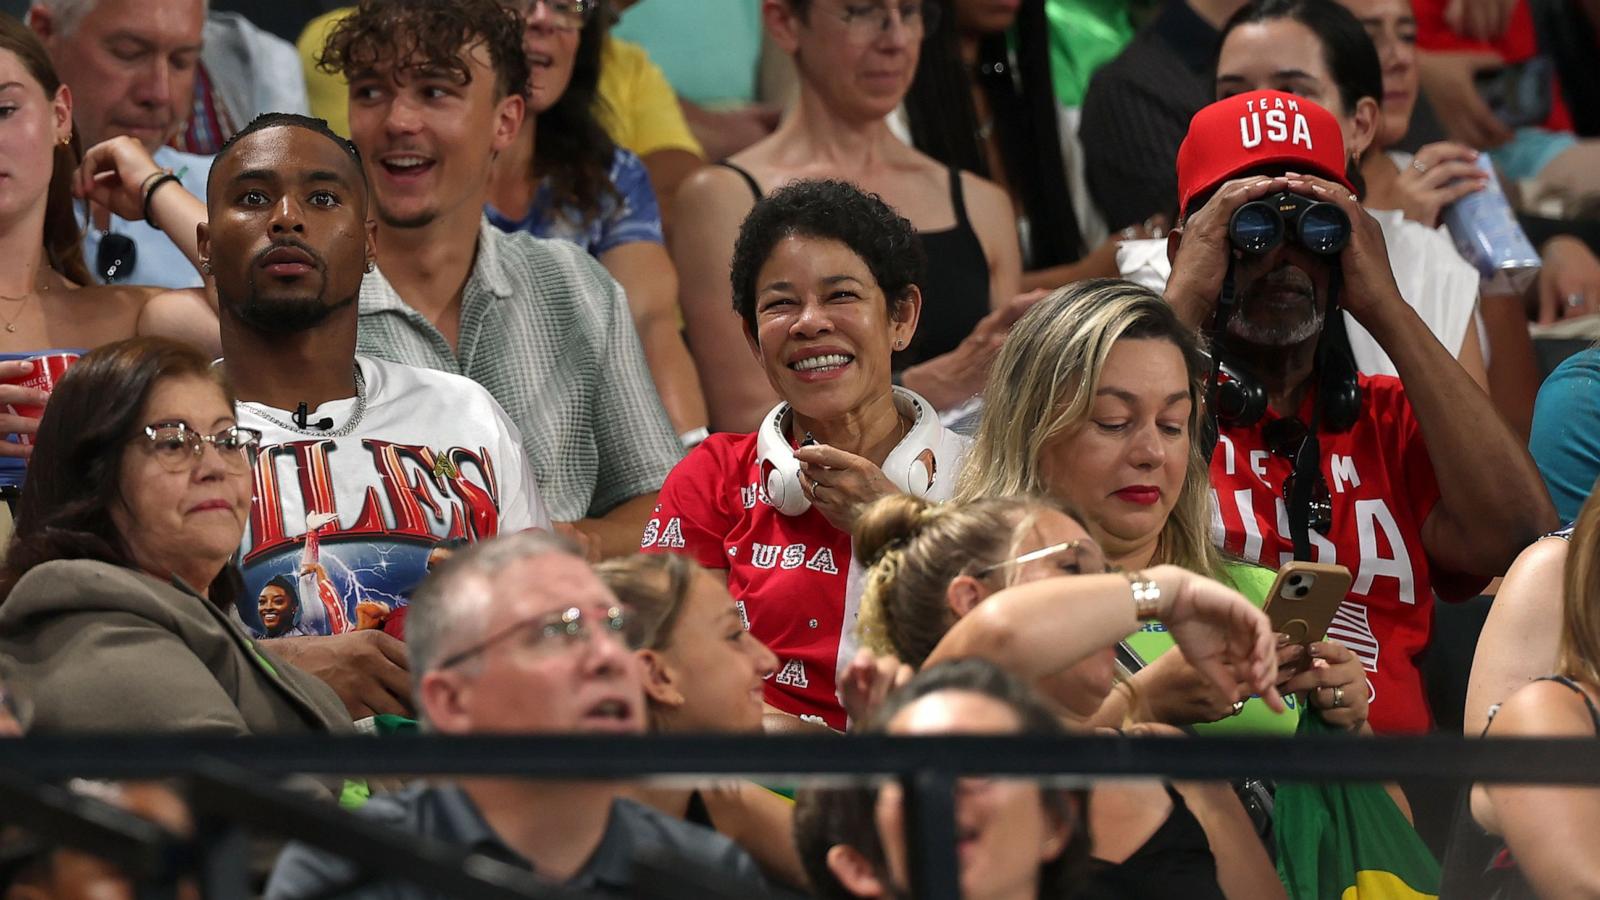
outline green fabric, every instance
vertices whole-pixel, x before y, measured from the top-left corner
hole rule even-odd
[[[1117,56],[1132,39],[1135,30],[1129,18],[1126,0],[1046,0],[1046,12],[1050,34],[1050,59],[1053,85],[1058,102],[1070,108],[1081,107],[1091,76],[1103,65]]]
[[[1197,734],[1212,736],[1249,734],[1290,736],[1296,731],[1300,718],[1300,711],[1293,696],[1283,698],[1289,709],[1284,713],[1274,713],[1260,698],[1250,698],[1239,714],[1210,723],[1198,723],[1194,727]],[[1244,563],[1225,563],[1225,574],[1234,587],[1258,607],[1263,606],[1277,574],[1272,570]],[[1165,626],[1157,620],[1144,622],[1139,631],[1129,637],[1126,642],[1147,664],[1176,646]]]
[[[374,733],[379,736],[416,733],[420,730],[417,720],[399,715],[387,714],[381,714],[373,717],[372,725]]]
[[[338,800],[340,807],[348,811],[356,811],[363,807],[371,797],[371,790],[366,781],[359,779],[347,779],[343,783]]]
[[[1436,897],[1440,886],[1440,866],[1381,784],[1366,782],[1326,784],[1281,783],[1277,786],[1274,816],[1278,855],[1278,873],[1293,900],[1417,900]],[[1321,734],[1340,731],[1317,716],[1304,716],[1300,733]]]

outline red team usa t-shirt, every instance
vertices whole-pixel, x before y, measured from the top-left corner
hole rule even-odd
[[[640,543],[644,552],[682,552],[710,570],[727,570],[727,584],[748,630],[779,657],[779,670],[765,685],[765,701],[777,709],[843,730],[847,720],[836,694],[836,673],[847,616],[847,593],[851,546],[850,534],[836,529],[815,507],[793,518],[776,511],[759,491],[756,434],[713,434],[680,462],[666,480]]]
[[[1313,562],[1343,565],[1351,570],[1355,581],[1328,634],[1351,648],[1364,663],[1373,692],[1369,719],[1375,731],[1386,733],[1422,733],[1433,724],[1415,658],[1428,644],[1432,631],[1434,591],[1449,600],[1463,599],[1476,591],[1457,575],[1452,581],[1457,591],[1448,597],[1439,582],[1447,573],[1432,571],[1422,543],[1422,525],[1440,497],[1436,479],[1419,426],[1398,380],[1388,376],[1359,376],[1363,400],[1361,418],[1348,433],[1320,433],[1321,467],[1333,501],[1332,527],[1326,537],[1311,531]],[[1272,453],[1262,438],[1264,427],[1278,417],[1270,411],[1256,427],[1223,429],[1211,465],[1214,540],[1224,551],[1275,570],[1293,557],[1282,484],[1293,468],[1290,460]],[[1309,423],[1314,397],[1308,396],[1299,418]]]

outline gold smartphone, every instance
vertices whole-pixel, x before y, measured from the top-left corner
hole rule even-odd
[[[1264,608],[1276,633],[1288,635],[1291,643],[1306,645],[1323,639],[1336,612],[1350,589],[1353,579],[1349,570],[1344,566],[1292,561],[1281,568],[1269,593]],[[1295,670],[1302,671],[1310,666],[1311,658],[1307,653]]]

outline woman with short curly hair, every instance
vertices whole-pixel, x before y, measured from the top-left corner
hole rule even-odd
[[[928,400],[892,382],[891,355],[911,342],[922,310],[922,251],[911,225],[878,198],[840,181],[800,181],[774,192],[755,206],[741,228],[733,255],[731,282],[737,310],[770,389],[781,399],[752,434],[715,434],[681,461],[668,476],[640,545],[648,552],[681,552],[725,576],[753,634],[777,654],[780,669],[765,687],[766,704],[789,718],[768,721],[788,725],[797,717],[842,730],[847,718],[835,694],[835,671],[853,650],[842,638],[852,617],[850,530],[860,506],[899,490],[939,499],[949,495],[966,440],[944,430]]]

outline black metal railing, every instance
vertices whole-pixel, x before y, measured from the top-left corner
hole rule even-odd
[[[523,870],[440,843],[393,832],[275,786],[279,778],[306,773],[346,776],[509,776],[543,778],[637,779],[658,776],[749,776],[772,782],[898,779],[905,789],[912,896],[937,900],[958,897],[953,812],[955,779],[971,773],[1073,780],[1152,775],[1185,780],[1255,777],[1307,781],[1498,782],[1600,784],[1594,740],[1468,740],[1453,736],[1398,738],[1257,738],[975,737],[908,738],[879,736],[766,738],[742,736],[561,737],[418,736],[216,739],[172,736],[42,737],[0,741],[0,823],[20,824],[39,837],[99,854],[127,870],[141,885],[141,897],[169,897],[179,874],[197,874],[207,898],[232,898],[246,894],[248,833],[281,836],[345,856],[364,874],[409,880],[447,896],[498,898],[579,898],[583,895],[550,887]],[[199,825],[196,839],[184,842],[140,819],[56,785],[70,776],[109,779],[181,778],[188,786],[188,801]],[[714,872],[701,881],[675,868],[671,880],[688,896],[716,896]]]

